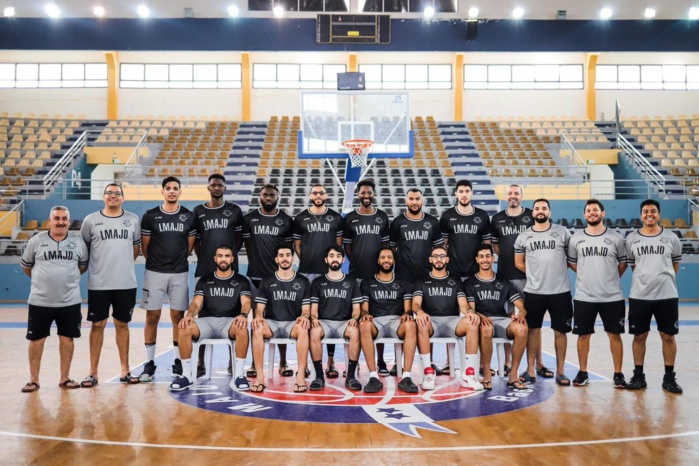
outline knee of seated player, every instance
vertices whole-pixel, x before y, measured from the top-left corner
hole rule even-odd
[[[249,335],[248,330],[246,327],[242,328],[239,328],[234,325],[232,325],[229,332],[230,336],[234,339],[248,340],[249,339]]]
[[[312,342],[320,342],[324,334],[323,328],[319,326],[320,327],[313,327],[310,331],[310,338]]]
[[[404,329],[406,335],[410,335],[409,334],[413,335],[417,333],[417,325],[415,320],[411,319],[410,320],[406,320],[403,324],[401,324]]]
[[[480,327],[480,337],[483,339],[492,339],[492,338],[494,334],[494,328],[491,324],[491,326],[484,327]]]
[[[526,338],[528,335],[528,329],[525,325],[517,323],[511,323],[509,329],[516,340],[517,339]]]
[[[359,322],[359,329],[362,334],[366,333],[364,332],[372,333],[373,328],[375,327],[373,321],[363,321]]]
[[[358,327],[347,327],[346,331],[345,332],[345,337],[351,340],[358,339],[359,337],[359,331]]]
[[[290,334],[290,338],[293,338],[299,340],[303,340],[308,338],[309,336],[309,330],[305,329],[297,322],[293,327],[291,332]]]

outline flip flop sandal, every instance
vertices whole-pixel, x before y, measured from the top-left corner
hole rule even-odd
[[[318,378],[318,379],[313,380],[311,384],[310,385],[310,390],[313,391],[317,391],[322,390],[325,386],[325,381],[322,379]]]
[[[76,389],[80,388],[80,384],[71,379],[68,379],[58,385],[60,388],[69,389]]]
[[[349,388],[350,390],[357,391],[362,389],[362,386],[360,382],[356,379],[352,378],[345,381],[345,387]]]
[[[80,384],[80,388],[92,388],[97,386],[98,384],[98,380],[94,377],[92,375],[88,375]]]
[[[489,391],[493,389],[492,382],[493,381],[487,381],[489,382],[484,381],[480,383],[483,385],[484,389]]]
[[[444,375],[444,373],[441,368],[440,370],[435,364],[431,364],[432,369],[435,371],[435,375],[438,376]],[[446,366],[447,370],[449,370],[448,366]]]
[[[537,375],[538,375],[545,378],[554,378],[554,374],[551,370],[544,366],[543,366],[536,371]]]
[[[339,377],[339,373],[334,366],[328,366],[325,371],[325,373],[326,377],[330,379],[334,379]]]
[[[449,375],[451,374],[450,367],[448,364],[441,369],[435,372],[439,372],[435,375]]]
[[[556,383],[560,386],[562,386],[567,387],[571,385],[570,379],[564,374],[563,374],[556,376]]]
[[[32,382],[28,382],[23,388],[22,386],[21,392],[24,393],[31,393],[40,389],[40,385],[38,383]]]
[[[307,387],[305,384],[301,384],[295,383],[294,386],[294,393],[302,393],[306,392],[308,388]]]
[[[504,376],[507,377],[509,376],[511,371],[511,367],[506,365],[504,367]]]
[[[508,382],[507,385],[508,388],[524,390],[525,389],[527,389],[527,385],[522,381],[521,380],[517,380],[513,382]]]
[[[255,393],[259,393],[264,392],[265,388],[266,390],[266,385],[264,384],[252,384],[250,387],[250,391]]]
[[[254,367],[252,367],[248,369],[246,373],[247,377],[251,378],[255,378],[257,377],[257,373]],[[230,376],[230,371],[229,374]]]
[[[526,372],[521,373],[519,377],[520,381],[526,384],[535,384],[536,382],[536,377],[532,377],[529,373],[525,371]]]
[[[292,369],[291,369],[287,366],[280,366],[279,369],[279,374],[283,377],[290,377],[294,375],[294,373]]]
[[[384,362],[377,365],[378,367],[378,371],[377,371],[379,376],[386,377],[390,375],[390,371],[389,371],[385,362]]]
[[[129,372],[124,377],[120,377],[119,381],[122,383],[131,384],[136,384],[140,383],[140,379],[139,378],[134,376]]]

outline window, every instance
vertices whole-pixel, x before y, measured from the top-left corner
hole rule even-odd
[[[253,64],[253,88],[292,89],[337,89],[337,73],[344,73],[346,69],[346,65],[326,64]]]
[[[451,65],[435,65],[413,64],[409,65],[395,64],[377,65],[367,64],[359,66],[359,71],[365,73],[367,89],[381,90],[412,89],[452,89],[452,74]]]
[[[207,89],[242,88],[242,68],[240,64],[125,64],[120,65],[120,88],[175,89]]]
[[[79,63],[60,64],[40,63],[0,63],[0,88],[74,88],[97,87],[107,87],[107,64],[89,63],[85,64]]]
[[[596,89],[643,90],[694,90],[699,89],[699,65],[598,65],[596,69]]]
[[[279,6],[283,7],[285,11],[299,11],[328,12],[349,12],[349,0],[248,0],[248,11],[272,11],[275,6]]]
[[[398,13],[415,12],[422,13],[427,6],[433,7],[436,13],[453,13],[457,12],[457,0],[451,0],[438,1],[432,0],[406,0],[402,1],[388,0],[359,0],[359,11],[364,13],[377,12]]]
[[[498,64],[486,65],[464,65],[464,89],[583,89],[583,65],[502,65]]]

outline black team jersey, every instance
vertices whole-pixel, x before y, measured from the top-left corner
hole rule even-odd
[[[302,305],[310,305],[310,291],[311,285],[307,278],[297,272],[291,279],[287,280],[280,279],[275,272],[263,279],[259,287],[255,302],[261,304],[265,305],[264,317],[268,319],[279,321],[293,321],[302,315]]]
[[[196,235],[195,215],[184,206],[179,206],[178,210],[172,213],[166,212],[159,206],[144,212],[141,223],[141,233],[143,237],[150,236],[150,241],[147,249],[146,270],[162,273],[182,273],[188,271],[188,238]]]
[[[440,221],[440,227],[443,237],[448,240],[448,250],[449,262],[447,266],[448,271],[455,276],[464,277],[474,274],[480,269],[475,261],[477,248],[486,240],[491,240],[490,221],[488,214],[483,210],[474,206],[474,212],[468,215],[460,214],[455,206],[443,212]]]
[[[343,243],[351,245],[352,257],[350,261],[349,274],[355,278],[368,279],[378,272],[377,255],[383,243],[389,243],[389,220],[386,213],[378,209],[372,214],[361,214],[356,210],[348,213],[345,218]]]
[[[294,240],[301,240],[301,253],[299,269],[299,273],[324,274],[329,269],[325,261],[325,252],[328,247],[337,244],[337,237],[343,237],[343,219],[341,215],[328,207],[324,214],[313,214],[307,209],[298,214],[294,220],[293,236]]]
[[[461,278],[448,275],[443,278],[438,278],[430,274],[427,278],[416,281],[414,286],[413,297],[422,296],[422,303],[421,307],[424,312],[431,316],[457,316],[461,314],[458,302],[459,297],[465,298]]]
[[[374,317],[393,316],[402,316],[405,312],[404,302],[412,300],[412,286],[410,282],[394,279],[387,282],[379,280],[376,276],[363,280],[360,287],[363,301],[369,303],[369,314]]]
[[[508,216],[506,209],[494,215],[491,221],[491,239],[494,244],[499,244],[499,249],[500,253],[498,257],[497,270],[497,277],[501,279],[510,280],[519,280],[526,279],[526,274],[516,268],[514,264],[514,245],[518,235],[534,224],[532,210],[528,208],[524,208],[523,212],[519,215],[515,216]]]
[[[429,257],[433,246],[442,244],[443,240],[438,220],[434,216],[424,213],[422,218],[418,220],[409,219],[404,213],[394,219],[390,228],[390,240],[389,245],[396,248],[397,253],[395,274],[399,279],[413,281],[429,276],[431,268]]]
[[[247,252],[249,265],[247,275],[252,279],[260,279],[274,273],[278,269],[275,260],[275,252],[278,245],[285,243],[290,245],[293,241],[293,219],[280,209],[275,215],[264,214],[259,208],[245,214],[243,221],[243,237],[250,248]]]
[[[327,275],[321,275],[314,280],[311,287],[311,303],[319,303],[318,315],[318,319],[339,321],[348,320],[352,317],[353,304],[361,304],[363,300],[360,288],[359,282],[355,279],[343,274],[343,278],[339,280],[328,279]]]
[[[235,259],[232,265],[234,270],[238,272],[238,251],[235,237],[237,233],[242,232],[243,214],[240,207],[229,202],[225,202],[222,206],[214,208],[203,205],[195,206],[194,215],[196,219],[197,241],[199,248],[199,252],[195,276],[200,277],[216,270],[214,256],[218,247],[224,244],[229,245],[233,250]]]
[[[468,302],[475,303],[475,311],[488,317],[507,317],[505,305],[506,302],[514,303],[517,299],[523,299],[518,293],[514,286],[508,281],[496,277],[488,281],[482,279],[475,275],[468,278],[464,284],[465,291]]]
[[[200,278],[195,288],[194,296],[204,296],[204,302],[201,310],[198,315],[200,317],[235,317],[241,314],[241,296],[251,296],[251,291],[249,282],[247,278],[241,274],[235,273],[230,277],[225,279],[218,278],[214,272]]]

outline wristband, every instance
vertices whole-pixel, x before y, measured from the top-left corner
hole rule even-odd
[[[249,315],[249,313],[245,314],[246,313],[241,313],[241,315],[247,319]]]

